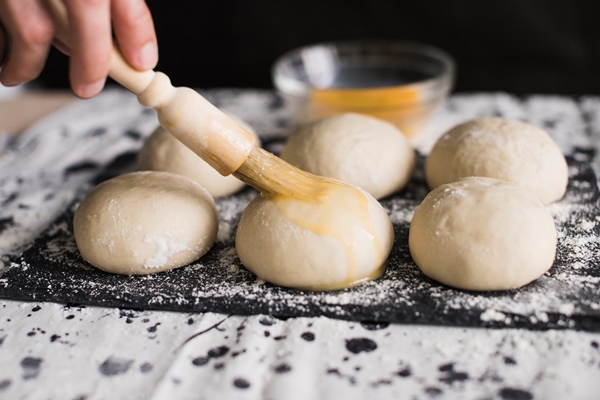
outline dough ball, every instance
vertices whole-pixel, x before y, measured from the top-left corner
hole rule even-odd
[[[415,154],[404,135],[391,123],[369,116],[352,113],[346,113],[323,119],[303,127],[290,136],[281,153],[281,158],[301,169],[317,175],[330,177],[363,189],[370,193],[373,197],[379,199],[398,191],[406,185],[410,178],[415,165]]]
[[[468,290],[502,290],[521,287],[540,277],[553,265],[556,250],[557,234],[552,217],[541,202],[530,192],[508,181],[482,177],[469,177],[439,186],[428,194],[415,213],[410,226],[409,237],[409,249],[414,261],[424,274],[447,285]]]
[[[73,220],[75,240],[83,258],[95,267],[109,272],[129,275],[154,273],[184,266],[198,259],[210,249],[214,242],[218,227],[216,207],[212,198],[207,191],[194,181],[174,174],[163,172],[145,171],[125,174],[101,183],[86,195],[78,207]]]
[[[565,158],[557,145],[545,131],[533,125],[523,122],[498,118],[484,118],[463,123],[451,129],[438,140],[426,161],[425,168],[427,182],[432,189],[461,177],[474,176],[481,176],[509,180],[525,188],[533,193],[546,205],[562,198],[566,190],[568,179],[568,168]]]
[[[376,200],[366,192],[351,188],[356,193],[344,192],[330,198],[328,207],[318,202],[312,203],[291,198],[275,199],[269,196],[258,196],[249,205],[241,217],[236,236],[236,248],[241,262],[261,279],[282,286],[313,290],[332,290],[352,286],[380,276],[383,272],[394,241],[394,234],[391,222],[386,212]]]
[[[166,171],[184,176],[197,182],[206,189],[214,198],[230,195],[240,190],[245,184],[232,175],[223,176],[197,155],[164,129],[159,126],[146,140],[138,155],[137,162],[137,170],[145,170]],[[225,113],[232,119],[253,135],[257,136],[255,131],[246,123],[231,113]]]

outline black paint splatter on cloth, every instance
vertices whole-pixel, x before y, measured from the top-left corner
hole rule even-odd
[[[268,317],[262,317],[259,321],[259,323],[265,326],[271,326],[275,324],[276,322],[276,321]]]
[[[281,365],[277,365],[274,369],[274,372],[280,374],[290,372],[292,369],[290,365],[286,364],[279,364]]]
[[[506,365],[516,365],[517,363],[515,359],[509,356],[505,356],[503,360]]]
[[[37,378],[40,372],[41,365],[43,361],[41,358],[30,357],[26,357],[22,359],[20,364],[23,370],[23,379],[26,380]]]
[[[352,339],[346,340],[346,346],[347,350],[355,354],[358,354],[362,352],[369,352],[373,351],[377,349],[377,344],[373,340],[366,338],[354,338]]]
[[[246,389],[250,387],[251,385],[248,381],[242,378],[237,378],[233,381],[233,385],[237,388],[242,389]]]
[[[529,392],[524,390],[512,388],[502,388],[499,393],[500,397],[504,400],[529,400],[533,399],[533,395]]]
[[[5,230],[14,225],[14,218],[12,217],[6,217],[4,218],[0,218],[0,233]]]
[[[437,397],[443,393],[444,392],[440,389],[436,387],[426,387],[425,390],[426,394],[433,398]]]
[[[19,197],[19,194],[16,192],[14,192],[10,194],[0,203],[0,207],[6,206],[7,205]]]
[[[135,140],[140,140],[144,137],[143,136],[140,132],[133,130],[127,130],[126,132],[125,130],[125,135]]]
[[[83,162],[76,164],[72,165],[66,168],[64,172],[65,179],[69,177],[71,175],[80,172],[82,172],[99,169],[102,167],[96,163],[85,161],[87,162]]]
[[[203,366],[209,363],[211,359],[221,358],[226,355],[230,351],[229,347],[225,346],[221,346],[217,347],[211,348],[208,352],[206,356],[202,356],[192,359],[192,364],[195,366]],[[232,354],[232,356],[236,356],[238,354]]]
[[[439,370],[444,374],[439,379],[439,381],[445,383],[449,385],[453,384],[455,382],[461,382],[469,379],[469,375],[465,372],[455,371],[453,362],[449,364],[446,364],[439,367]]]
[[[202,357],[197,357],[192,360],[192,364],[196,366],[203,366],[209,363],[210,359],[210,357],[204,356],[200,356]]]
[[[208,356],[211,358],[218,358],[222,357],[228,353],[230,349],[226,346],[219,346],[208,351]]]
[[[133,360],[124,359],[116,357],[109,357],[99,366],[99,370],[102,375],[109,377],[123,374],[127,372],[133,363]]]
[[[140,372],[145,373],[149,372],[154,368],[152,364],[147,362],[146,362],[141,365],[140,366]]]

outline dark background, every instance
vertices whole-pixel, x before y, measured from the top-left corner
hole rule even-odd
[[[147,0],[153,14],[160,46],[160,59],[157,69],[167,73],[175,84],[198,88],[235,87],[246,88],[272,88],[270,68],[280,54],[299,46],[322,41],[357,39],[396,39],[418,41],[438,46],[452,54],[457,62],[457,77],[455,91],[503,91],[516,94],[551,93],[571,95],[600,94],[600,0],[399,0],[395,1],[375,0],[354,1],[350,0],[245,0]],[[67,60],[62,54],[53,51],[38,83],[48,87],[67,87]]]

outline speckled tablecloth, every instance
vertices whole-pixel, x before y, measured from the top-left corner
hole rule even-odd
[[[598,243],[594,203],[598,187],[591,174],[596,168],[594,153],[600,126],[600,99],[595,97],[571,98],[548,96],[515,97],[504,93],[455,94],[413,145],[425,155],[442,131],[468,118],[491,115],[528,120],[547,129],[571,160],[572,196],[550,208],[558,225],[564,264],[545,276],[539,286],[507,296],[482,296],[451,293],[422,278],[404,261],[402,274],[420,283],[443,306],[430,311],[442,315],[445,308],[469,316],[468,323],[450,318],[447,326],[412,325],[368,320],[362,317],[353,322],[315,315],[294,317],[267,309],[268,313],[248,316],[218,312],[131,310],[126,302],[121,309],[87,306],[95,301],[62,304],[48,295],[57,292],[51,287],[34,287],[23,281],[23,300],[0,300],[0,398],[51,399],[172,399],[230,399],[415,398],[508,399],[561,398],[594,399],[600,387],[600,334],[578,330],[597,331],[599,274],[594,262]],[[73,246],[65,237],[65,225],[55,222],[95,182],[120,171],[157,124],[153,112],[142,109],[128,92],[110,89],[91,101],[78,101],[38,123],[17,139],[0,137],[0,261],[5,273],[0,279],[0,296],[15,298],[14,271],[23,276],[36,265],[27,260],[14,264],[16,256],[40,236],[59,238],[43,253],[47,260],[63,252],[56,245]],[[204,93],[211,101],[247,120],[259,133],[270,150],[276,152],[291,128],[290,114],[270,91],[215,90]],[[223,257],[233,274],[243,274],[226,248],[235,227],[235,211],[220,222]],[[321,296],[320,303],[333,306],[356,305],[356,292]],[[409,223],[412,211],[401,211],[402,200],[386,204],[393,221],[400,226]],[[158,305],[148,302],[148,308],[159,308],[162,303],[186,304],[169,292],[154,294],[162,299]],[[403,322],[445,323],[443,319],[407,319]],[[252,282],[247,289],[267,290],[262,282]],[[458,325],[505,327],[501,329],[464,328]],[[225,214],[235,206],[223,201],[220,211]],[[369,301],[377,291],[376,285],[365,292]],[[510,326],[527,326],[533,329],[515,329]],[[252,196],[248,190],[240,198]],[[579,179],[585,169],[587,178]]]

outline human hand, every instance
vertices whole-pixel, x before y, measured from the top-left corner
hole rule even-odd
[[[50,46],[54,44],[58,49],[70,55],[69,79],[73,92],[81,98],[91,98],[101,91],[105,83],[109,70],[113,40],[111,29],[114,29],[117,43],[124,57],[131,66],[139,70],[146,70],[154,68],[158,60],[157,41],[151,14],[144,0],[63,0],[67,10],[71,33],[71,42],[69,48],[54,39],[55,29],[52,17],[45,4],[45,0],[0,0],[0,83],[5,86],[15,86],[34,80],[43,69]]]

